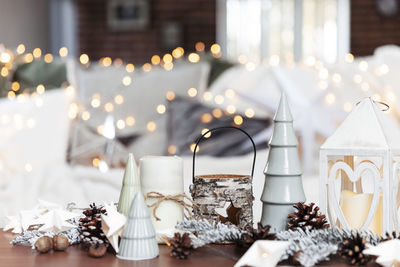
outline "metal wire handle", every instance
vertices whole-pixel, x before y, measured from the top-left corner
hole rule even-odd
[[[381,108],[381,111],[385,112],[386,111],[390,109],[390,106],[386,103],[381,101],[377,101],[373,100],[370,96],[369,98],[372,99],[370,100],[376,104],[379,104],[383,106],[385,108]],[[356,103],[356,106],[360,104],[362,102],[360,101]]]
[[[246,135],[250,140],[252,144],[254,152],[252,167],[251,173],[251,177],[253,177],[255,165],[256,155],[256,147],[254,142],[252,138],[247,132],[240,128],[232,126],[223,126],[225,127],[220,127],[211,129],[207,131],[199,137],[197,141],[196,142],[193,152],[193,164],[192,177],[192,181],[194,184],[195,170],[195,158],[198,145],[203,138],[210,133],[222,130],[231,129],[239,130],[240,131]]]

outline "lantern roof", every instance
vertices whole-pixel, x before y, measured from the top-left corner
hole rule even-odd
[[[397,122],[389,115],[384,113],[376,103],[370,98],[366,98],[359,102],[348,116],[337,129],[332,136],[329,137],[321,147],[321,149],[400,149],[400,128]]]

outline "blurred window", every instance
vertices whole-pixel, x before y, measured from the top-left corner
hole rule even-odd
[[[228,0],[220,0],[225,2],[225,10],[218,15],[227,17],[219,21],[226,22],[226,27],[219,27],[227,31],[223,34],[225,39],[226,53],[227,58],[231,60],[246,60],[254,62],[261,62],[263,58],[278,57],[283,61],[296,60],[296,61],[310,57],[315,57],[330,63],[334,63],[338,56],[348,53],[349,35],[349,0]]]

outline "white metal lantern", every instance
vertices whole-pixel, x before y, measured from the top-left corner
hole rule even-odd
[[[332,225],[347,229],[355,229],[370,230],[380,235],[394,230],[399,231],[397,212],[399,200],[397,193],[399,185],[400,141],[400,128],[396,121],[382,110],[372,99],[366,98],[360,102],[338,128],[333,135],[329,137],[321,147],[320,154],[320,203],[321,211],[328,215],[329,220]]]

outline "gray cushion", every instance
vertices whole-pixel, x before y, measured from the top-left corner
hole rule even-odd
[[[190,147],[201,135],[201,131],[205,128],[209,129],[226,126],[235,126],[233,120],[236,114],[228,115],[225,114],[218,118],[213,117],[212,121],[204,124],[201,120],[201,116],[206,113],[212,114],[213,109],[202,104],[194,100],[178,97],[168,105],[168,138],[169,146],[174,145],[177,149],[177,154],[182,155],[187,155],[192,154]],[[213,134],[210,138],[201,140],[199,154],[217,156],[228,156],[243,155],[252,151],[252,147],[248,145],[250,141],[246,135],[239,131],[226,129],[228,130],[219,131]],[[271,123],[270,119],[251,119],[243,116],[243,122],[239,127],[244,130],[251,136],[253,136],[269,127]],[[264,142],[256,143],[258,149],[267,147],[267,140]]]
[[[52,63],[47,63],[42,60],[35,60],[30,63],[24,64],[18,66],[15,72],[14,79],[21,83],[22,88],[36,88],[37,85],[42,84],[47,88],[45,89],[59,88],[66,80],[66,67],[64,62],[59,59],[55,59]]]

